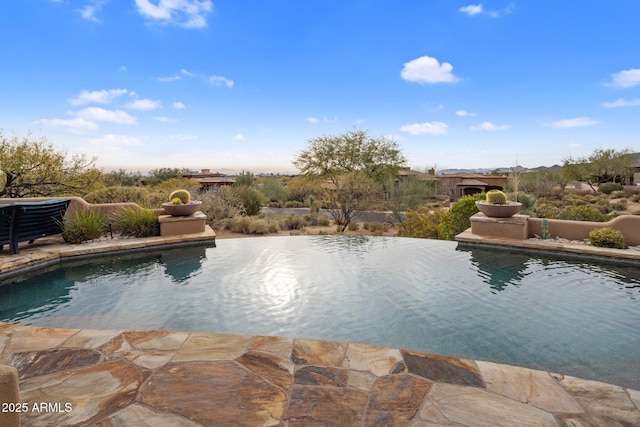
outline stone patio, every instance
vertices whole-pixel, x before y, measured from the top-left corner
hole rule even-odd
[[[66,329],[46,328],[0,323],[0,363],[15,367],[19,372],[20,399],[29,409],[21,415],[23,426],[249,426],[376,426],[640,426],[640,392],[608,384],[518,367],[362,344],[280,337],[244,336],[194,332]],[[7,274],[46,263],[58,262],[61,258],[120,250],[142,249],[167,244],[186,244],[215,238],[215,233],[208,230],[200,235],[98,242],[82,245],[66,245],[51,241],[23,248],[19,256],[0,255],[0,272]]]

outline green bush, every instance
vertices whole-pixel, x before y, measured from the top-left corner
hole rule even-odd
[[[250,216],[258,215],[261,210],[263,200],[261,194],[256,190],[251,187],[247,186],[242,186],[238,187],[234,187],[234,190],[238,195],[242,201],[246,214]]]
[[[224,187],[218,190],[211,189],[199,195],[202,204],[200,209],[207,217],[208,223],[218,230],[227,219],[246,214],[242,200],[238,194],[230,187]]]
[[[454,240],[456,235],[466,230],[471,226],[470,217],[479,211],[478,210],[475,204],[476,201],[485,200],[485,194],[479,193],[480,194],[466,196],[458,200],[450,209],[447,213],[442,216],[440,231],[440,238],[446,240]]]
[[[561,212],[561,208],[551,204],[540,204],[535,207],[534,212],[537,217],[542,218],[553,219],[557,219]]]
[[[625,240],[622,234],[617,230],[613,229],[609,227],[604,228],[596,229],[589,233],[589,241],[593,246],[609,248],[625,249],[626,245]]]
[[[303,217],[298,215],[290,214],[279,222],[281,229],[288,230],[299,230],[307,226],[307,220]]]
[[[84,196],[84,199],[89,203],[95,204],[104,203],[120,203],[131,202],[139,204],[141,206],[150,206],[150,194],[148,190],[140,187],[124,186],[114,186],[91,192]]]
[[[535,196],[526,193],[520,192],[516,193],[518,194],[515,193],[511,195],[511,199],[518,202],[522,203],[522,208],[524,209],[528,209],[532,208],[536,200]]]
[[[387,232],[389,229],[389,225],[386,223],[375,221],[373,222],[366,222],[363,224],[363,228],[374,233],[380,232],[381,233]]]
[[[287,208],[301,208],[307,206],[302,202],[298,201],[294,200],[295,201],[288,201],[284,203],[284,207]]]
[[[627,205],[628,203],[626,199],[619,199],[609,204],[609,207],[614,210],[619,210],[623,211],[627,209]]]
[[[318,226],[329,226],[331,222],[331,220],[325,216],[323,215],[318,217]]]
[[[149,209],[141,209],[133,207],[124,207],[115,212],[114,217],[114,222],[123,235],[138,237],[147,237],[160,235],[160,231],[157,212]]]
[[[626,193],[624,190],[620,190],[618,191],[614,191],[610,194],[610,198],[616,199],[619,198],[624,198],[626,197]]]
[[[610,194],[614,191],[622,191],[624,187],[621,184],[613,182],[606,182],[608,183],[603,183],[598,186],[598,192],[606,194]]]
[[[67,214],[63,224],[63,230],[62,237],[67,242],[77,244],[85,241],[97,239],[107,232],[108,222],[106,215],[100,212],[92,210],[87,210],[83,209]]]
[[[350,231],[356,231],[359,229],[360,225],[360,224],[354,221],[350,221],[347,227],[347,229]]]
[[[587,221],[604,222],[606,219],[605,215],[601,212],[598,208],[590,206],[568,206],[563,208],[557,218],[565,220],[582,221]]]
[[[399,225],[399,230],[398,235],[402,237],[424,238],[431,239],[438,239],[442,238],[441,233],[442,220],[446,213],[444,209],[432,209],[426,206],[422,206],[415,210],[409,210],[405,212],[406,220]]]

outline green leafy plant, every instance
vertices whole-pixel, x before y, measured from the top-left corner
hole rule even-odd
[[[441,227],[442,219],[446,214],[444,209],[438,208],[433,209],[426,206],[422,206],[415,210],[409,210],[405,212],[406,220],[399,225],[399,231],[398,235],[402,237],[424,238],[431,239],[441,239]]]
[[[583,221],[604,222],[606,219],[606,217],[598,208],[590,206],[567,206],[561,210],[557,217],[558,219],[578,221]]]
[[[509,202],[505,193],[499,190],[491,190],[486,193],[486,200],[488,203],[497,204],[506,204]]]
[[[471,226],[470,217],[477,213],[478,209],[475,204],[476,201],[485,199],[485,193],[478,193],[480,194],[466,196],[458,200],[442,218],[440,229],[440,238],[446,240],[454,240],[456,235],[462,232]]]
[[[625,249],[627,247],[625,240],[623,236],[619,231],[609,227],[606,227],[593,230],[589,233],[589,241],[593,246],[609,248]]]
[[[239,187],[234,187],[234,190],[238,195],[242,201],[246,214],[250,216],[257,215],[260,213],[263,199],[260,193],[251,187],[247,186],[241,186]]]
[[[599,185],[598,190],[601,193],[608,194],[606,195],[610,194],[615,191],[622,191],[624,187],[620,184],[615,182],[607,182]]]
[[[180,189],[172,192],[169,197],[169,199],[174,205],[173,201],[176,197],[177,198],[184,204],[189,203],[191,198],[190,192],[184,189]]]
[[[76,244],[101,237],[107,231],[108,223],[107,216],[98,211],[84,209],[68,213],[63,223],[63,230],[62,237],[66,242]]]
[[[157,212],[149,209],[141,209],[134,207],[125,207],[118,210],[114,215],[115,223],[118,229],[120,229],[123,235],[139,237],[159,236],[160,232]]]

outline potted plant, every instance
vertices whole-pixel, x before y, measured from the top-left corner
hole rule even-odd
[[[523,203],[508,201],[506,194],[499,190],[489,190],[486,195],[486,201],[477,201],[476,204],[478,210],[488,217],[507,218],[511,217],[519,211]]]
[[[187,190],[181,189],[172,192],[169,197],[170,201],[161,204],[163,208],[169,215],[176,216],[188,216],[194,214],[199,210],[202,203],[201,201],[191,201],[190,193]]]

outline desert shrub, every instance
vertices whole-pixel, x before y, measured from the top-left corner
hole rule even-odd
[[[358,222],[352,221],[347,225],[347,229],[350,231],[356,231],[359,229],[360,225]]]
[[[273,202],[284,201],[289,199],[289,193],[281,184],[276,178],[266,178],[263,183],[259,184],[258,188],[268,201]]]
[[[95,204],[104,203],[120,203],[131,202],[139,204],[141,206],[150,206],[150,194],[148,190],[140,187],[124,186],[112,186],[86,194],[83,198],[89,203]]]
[[[363,224],[363,228],[374,233],[380,232],[381,233],[387,232],[389,229],[389,225],[386,223],[375,221],[373,222],[366,222]]]
[[[234,190],[238,195],[242,201],[246,215],[252,216],[259,214],[262,206],[263,199],[260,193],[256,190],[251,187],[247,186],[242,186],[238,187],[234,187]]]
[[[598,229],[592,230],[589,234],[589,241],[593,246],[609,248],[625,249],[626,245],[625,240],[622,234],[617,230],[607,227]]]
[[[330,225],[331,221],[330,219],[325,216],[319,216],[318,219],[318,226],[326,226]]]
[[[616,211],[612,211],[605,215],[605,222],[615,218],[619,216],[629,214],[626,212]]]
[[[609,204],[609,207],[614,210],[626,210],[627,206],[628,203],[626,199],[619,199]]]
[[[630,199],[631,201],[636,202],[640,202],[640,194],[635,194],[630,197]]]
[[[201,210],[207,217],[208,222],[215,228],[220,228],[226,219],[244,215],[245,211],[243,203],[239,195],[234,192],[231,187],[223,187],[218,191],[211,189],[199,195],[199,199],[202,201]]]
[[[268,222],[263,219],[255,217],[239,216],[228,220],[226,228],[235,233],[248,234],[265,234],[278,232],[280,229],[277,223],[273,222]]]
[[[619,198],[623,198],[627,197],[626,193],[624,190],[620,190],[618,191],[614,191],[610,194],[610,198],[615,199]]]
[[[121,231],[123,235],[138,237],[143,237],[156,236],[160,235],[160,231],[157,212],[149,209],[141,209],[133,207],[124,207],[115,212],[114,219],[116,225]]]
[[[606,219],[605,215],[597,208],[592,206],[567,206],[561,210],[557,218],[565,220],[584,221],[604,222]]]
[[[441,209],[432,209],[426,206],[422,206],[415,210],[409,210],[405,212],[406,220],[399,225],[399,230],[398,235],[402,237],[424,238],[433,239],[438,239],[442,238],[441,233],[442,219],[446,214],[445,210]]]
[[[307,226],[307,222],[304,217],[298,215],[290,214],[279,222],[281,229],[290,230],[299,230]]]
[[[535,196],[526,193],[520,192],[516,193],[518,194],[515,193],[511,195],[510,194],[510,199],[522,203],[522,208],[525,209],[530,209],[534,204],[536,200]]]
[[[479,194],[466,196],[458,200],[450,209],[447,213],[442,216],[440,230],[440,238],[446,240],[454,240],[456,235],[464,231],[471,226],[470,217],[479,211],[478,210],[474,202],[481,200],[485,200],[485,194],[479,193]]]
[[[624,187],[621,184],[613,182],[606,182],[608,183],[603,183],[599,185],[598,190],[601,194],[602,193],[609,195],[614,191],[622,191]]]
[[[189,178],[175,177],[165,180],[158,184],[153,186],[153,189],[165,194],[164,198],[167,199],[172,191],[179,189],[183,189],[187,191],[192,194],[197,194],[201,187],[199,183],[193,179]]]
[[[272,208],[280,208],[284,205],[283,204],[282,202],[275,201],[277,202],[269,202],[267,205],[267,207]]]
[[[101,237],[107,230],[108,224],[108,220],[105,214],[97,211],[83,209],[67,214],[63,224],[63,239],[67,242],[75,244]]]
[[[541,204],[535,206],[534,211],[535,215],[540,218],[554,219],[558,218],[561,212],[561,208],[551,204]]]
[[[284,203],[284,207],[287,208],[300,208],[305,207],[305,204],[302,202],[295,200],[291,201],[288,201]]]

